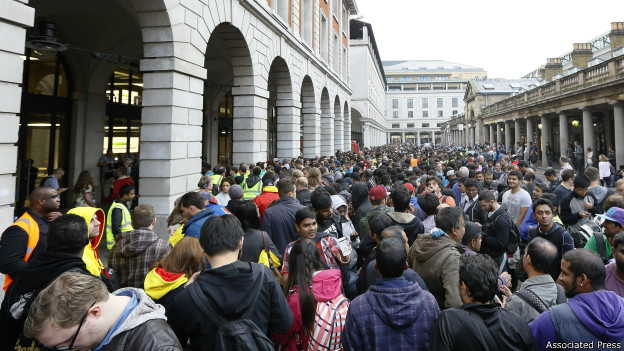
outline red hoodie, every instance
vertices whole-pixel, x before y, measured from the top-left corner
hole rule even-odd
[[[103,200],[104,203],[109,203],[115,200],[116,200],[119,195],[119,192],[122,186],[129,185],[134,185],[134,183],[131,177],[123,177],[125,178],[120,178],[115,181],[114,183],[113,190],[110,196],[104,199]]]

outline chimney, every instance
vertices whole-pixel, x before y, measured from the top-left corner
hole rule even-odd
[[[553,77],[554,76],[558,74],[562,74],[563,70],[563,67],[560,58],[549,58],[547,59],[547,63],[545,66],[544,74],[543,78],[547,79],[548,81],[552,81]]]
[[[572,59],[572,65],[579,67],[583,69],[588,68],[588,61],[593,58],[593,53],[591,49],[591,43],[573,43],[573,50],[571,55]]]
[[[624,47],[624,22],[611,22],[611,31],[609,35],[610,40],[610,44],[612,53],[616,52],[620,48]],[[612,56],[616,56],[614,55],[612,54]]]

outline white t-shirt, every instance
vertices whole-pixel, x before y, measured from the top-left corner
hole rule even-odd
[[[530,207],[532,203],[531,197],[527,191],[521,188],[517,193],[513,194],[511,190],[504,193],[502,199],[502,203],[507,206],[507,211],[511,219],[516,224],[520,215],[520,211],[521,207]]]
[[[605,161],[601,161],[598,165],[600,176],[602,178],[611,176],[611,172],[610,169],[611,165],[610,163]]]

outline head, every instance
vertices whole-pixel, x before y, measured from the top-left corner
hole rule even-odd
[[[458,207],[447,207],[440,210],[437,214],[435,218],[436,227],[442,230],[452,238],[457,243],[461,242],[465,231],[464,221],[462,209]]]
[[[491,190],[484,190],[479,193],[479,202],[485,212],[494,212],[497,208],[498,210],[498,203],[496,202],[496,198]]]
[[[137,229],[142,228],[152,228],[156,222],[156,219],[154,215],[154,210],[152,206],[148,204],[138,205],[132,212],[131,215],[132,224],[133,228]]]
[[[235,184],[231,186],[228,193],[230,197],[231,200],[239,200],[241,199],[243,195],[243,191],[240,185]]]
[[[581,293],[593,292],[594,291],[604,289],[604,282],[606,275],[605,268],[601,258],[594,252],[588,249],[581,248],[566,252],[563,256],[561,263],[561,272],[557,280],[558,284],[562,285],[565,291],[566,297],[571,298]]]
[[[323,188],[317,188],[311,195],[311,202],[313,210],[317,214],[320,219],[326,220],[331,218],[333,211],[331,196],[328,191]]]
[[[624,179],[620,179],[616,181],[615,185],[617,194],[624,197]]]
[[[547,193],[547,188],[545,188],[545,186],[538,182],[535,182],[533,185],[532,196],[533,199],[537,199],[541,197],[546,191]]]
[[[279,197],[282,198],[288,196],[292,197],[294,200],[296,197],[296,190],[295,181],[291,178],[284,178],[279,180],[277,184],[278,192]]]
[[[58,210],[60,206],[60,198],[57,191],[53,188],[49,187],[40,187],[33,190],[30,195],[29,198],[30,203],[29,207],[34,211],[43,215],[53,212]]]
[[[203,197],[197,192],[189,192],[185,194],[180,198],[180,208],[182,212],[183,217],[188,220],[192,218],[193,216],[206,208],[205,202]]]
[[[584,172],[584,175],[588,177],[592,183],[597,182],[599,181],[600,177],[600,173],[598,169],[594,167],[587,167]]]
[[[198,191],[204,191],[209,192],[212,190],[213,184],[212,177],[207,175],[206,175],[202,177],[201,176],[200,182],[199,180],[198,186],[200,190]]]
[[[402,239],[393,238],[389,238],[381,241],[377,247],[376,252],[376,267],[379,271],[380,276],[383,278],[392,278],[401,277],[404,271],[408,268],[407,263],[407,251],[405,248],[405,244]]]
[[[478,254],[463,256],[460,258],[459,273],[459,287],[461,299],[463,303],[471,302],[485,304],[493,299],[498,289],[497,285],[498,275],[498,267],[494,261],[487,255]]]
[[[50,348],[60,348],[68,345],[70,349],[89,350],[98,346],[105,337],[112,325],[107,325],[106,318],[109,314],[107,302],[110,296],[103,282],[96,277],[76,272],[64,272],[47,287],[41,291],[33,303],[24,325],[24,335],[31,338],[36,338],[44,345]]]
[[[121,201],[126,202],[132,201],[135,197],[136,195],[135,191],[135,187],[132,185],[125,185],[120,188],[119,193],[119,197],[118,197]]]
[[[392,219],[389,215],[385,213],[381,213],[374,216],[368,221],[370,235],[373,240],[378,243],[383,239],[381,235],[383,231],[387,228],[391,227],[394,223]]]
[[[473,251],[478,252],[480,251],[482,239],[481,230],[479,226],[475,223],[470,221],[465,221],[465,232],[463,237],[461,243],[466,246]]]
[[[152,265],[151,269],[158,267],[160,267],[167,272],[172,273],[182,273],[189,279],[198,269],[205,270],[206,266],[205,260],[203,259],[205,254],[199,243],[199,238],[195,237],[184,237],[174,246],[168,254],[159,261]]]
[[[78,256],[82,256],[83,249],[89,242],[88,228],[84,218],[75,214],[67,214],[59,217],[51,223],[48,230],[47,239],[48,244],[47,251],[50,252],[54,252],[74,254]]]
[[[603,214],[597,216],[605,219],[601,225],[604,229],[604,235],[610,238],[612,238],[617,234],[624,230],[624,209],[617,207],[611,207]]]
[[[317,233],[317,226],[316,213],[311,209],[306,207],[301,209],[296,212],[295,217],[295,228],[301,237],[302,238],[314,239]]]
[[[620,272],[624,272],[624,233],[619,233],[614,237],[613,242],[613,256],[615,259],[616,267]]]
[[[369,194],[369,201],[370,199],[372,205],[375,206],[380,206],[385,204],[386,202],[387,192],[385,187],[380,185],[377,185],[370,189]]]
[[[430,216],[435,214],[437,208],[440,204],[438,197],[434,194],[430,193],[424,193],[418,196],[418,203],[421,208],[426,215]]]
[[[404,244],[406,252],[407,251],[409,250],[408,238],[403,228],[399,225],[393,225],[383,230],[381,234],[382,240],[382,241],[389,238],[393,238],[401,240]]]
[[[550,193],[544,193],[541,197],[541,198],[546,199],[550,201],[552,205],[552,211],[554,216],[557,216],[558,214],[559,203],[559,199],[556,194]]]
[[[580,174],[575,177],[574,178],[574,187],[573,191],[574,191],[576,197],[580,197],[581,198],[586,196],[588,190],[591,183],[590,179],[587,176]]]
[[[436,176],[432,177],[428,177],[426,183],[428,191],[433,193],[438,194],[441,192],[442,188],[442,182],[440,178]]]
[[[479,184],[476,179],[471,178],[467,178],[464,184],[466,194],[470,199],[474,199],[477,198],[479,190],[480,190],[479,185]]]
[[[409,189],[404,185],[399,185],[392,191],[391,197],[393,201],[394,211],[397,212],[407,212],[410,208],[410,202],[411,198]]]
[[[230,177],[224,177],[219,188],[222,193],[228,194],[231,187],[232,186],[236,184],[236,182]]]
[[[538,198],[532,203],[533,216],[538,223],[542,228],[549,228],[552,224],[554,216],[553,204],[548,199],[542,198]]]
[[[538,237],[531,240],[526,247],[523,259],[523,268],[532,275],[534,273],[538,275],[548,274],[551,270],[551,268],[557,260],[558,252],[557,247],[549,241],[543,238]]]
[[[243,231],[247,231],[251,229],[261,230],[261,224],[258,207],[256,205],[253,200],[245,200],[239,205],[228,208],[233,215],[237,217],[241,224]]]
[[[545,172],[544,174],[547,180],[550,182],[556,181],[558,178],[557,172],[553,169],[552,168],[548,168]]]
[[[510,171],[508,175],[508,185],[512,190],[517,189],[520,187],[520,183],[523,179],[523,176],[521,172],[517,171]]]
[[[238,254],[242,247],[244,234],[239,220],[234,216],[229,214],[220,216],[212,216],[207,219],[202,226],[199,239],[200,243],[210,262],[212,257],[234,253]]]
[[[476,171],[475,175],[475,179],[479,182],[484,180],[484,175],[483,171]]]
[[[573,185],[573,180],[575,176],[575,172],[569,168],[561,173],[562,183],[563,184],[569,187]]]
[[[59,180],[63,177],[65,173],[63,169],[59,168],[58,168],[54,170],[52,175],[57,179]]]

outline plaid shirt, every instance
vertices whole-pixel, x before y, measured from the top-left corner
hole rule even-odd
[[[128,287],[143,288],[144,281],[151,265],[168,254],[172,247],[170,243],[161,239],[151,230],[147,228],[140,228],[133,231],[122,233],[122,237],[114,246],[111,250],[108,260],[109,266],[113,268],[120,278],[122,287]]]
[[[339,265],[336,258],[340,249],[339,244],[336,238],[332,236],[325,236],[320,240],[321,246],[321,256],[325,263],[332,269],[339,269]],[[282,274],[289,274],[288,260],[288,256],[290,252],[296,241],[293,241],[287,245],[284,255],[282,270]]]
[[[329,301],[317,302],[316,315],[314,323],[313,333],[308,340],[307,350],[343,350],[341,336],[343,331],[350,303],[342,294]]]

